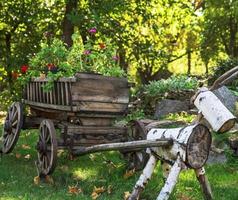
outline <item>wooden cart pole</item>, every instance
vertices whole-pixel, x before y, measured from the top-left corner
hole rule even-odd
[[[211,189],[210,184],[205,173],[205,170],[203,166],[202,168],[198,169],[196,169],[194,170],[197,178],[200,184],[201,188],[203,192],[204,198],[206,200],[212,200],[213,198],[212,192]]]
[[[102,152],[102,151],[119,150],[132,150],[136,149],[141,148],[141,149],[151,147],[159,147],[163,146],[163,147],[172,145],[173,143],[172,139],[162,139],[158,140],[144,140],[129,142],[114,143],[106,144],[95,145],[88,147],[80,147],[74,146],[73,149],[73,154],[76,155],[81,155],[89,153]]]

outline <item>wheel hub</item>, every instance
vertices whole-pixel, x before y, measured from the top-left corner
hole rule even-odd
[[[37,144],[36,148],[37,150],[38,151],[42,154],[46,154],[47,150],[47,147],[45,143],[41,141],[40,140]]]
[[[8,120],[6,120],[4,124],[4,131],[5,131],[9,134],[10,134],[12,129],[12,125],[10,121]]]

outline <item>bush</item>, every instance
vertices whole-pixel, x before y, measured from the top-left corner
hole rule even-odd
[[[217,79],[226,72],[231,69],[237,66],[238,66],[238,60],[237,58],[235,59],[231,59],[221,60],[217,62],[217,66],[214,67],[213,75],[212,76],[209,80],[208,82],[210,86],[211,85],[212,85],[216,79]],[[229,87],[230,85],[232,88],[236,88],[238,86],[238,82],[237,80],[230,83]]]
[[[162,97],[166,94],[164,93],[173,92],[178,92],[184,90],[192,90],[197,89],[198,85],[198,83],[197,79],[185,76],[186,75],[181,75],[179,76],[172,76],[169,78],[165,80],[164,79],[150,82],[149,84],[144,87],[145,92],[147,96],[153,97],[160,96]]]
[[[147,85],[141,87],[138,91],[135,96],[136,96],[136,102],[139,102],[138,103],[137,107],[143,110],[144,110],[145,114],[148,115],[153,116],[154,114],[156,105],[158,101],[164,98],[175,99],[187,100],[188,99],[194,94],[194,89],[195,91],[198,87],[198,82],[196,78],[189,77],[184,75],[181,75],[177,76],[172,76],[169,78],[156,81],[152,81]]]

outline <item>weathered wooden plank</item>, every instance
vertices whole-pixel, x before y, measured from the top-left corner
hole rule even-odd
[[[39,107],[53,109],[65,111],[73,111],[71,110],[71,106],[56,105],[45,103],[36,102],[27,100],[24,100],[24,102],[25,104],[34,106]],[[72,108],[72,109],[76,109],[77,108]]]
[[[73,102],[73,104],[77,110],[73,110],[75,111],[90,112],[100,112],[104,113],[108,112],[117,113],[123,113],[127,110],[128,104],[123,104],[111,103],[93,102],[85,102],[81,101],[83,102]]]
[[[72,94],[72,101],[86,101],[103,102],[120,103],[129,103],[129,95],[120,96],[119,94],[117,97],[112,91],[111,96],[107,96],[102,94],[96,94],[95,92],[95,95],[91,94],[90,95],[86,93],[83,94],[77,93],[79,94]],[[84,91],[86,92],[86,90]],[[114,96],[112,95],[114,94]]]
[[[101,116],[100,118],[90,117],[91,118],[87,117],[80,117],[80,122],[83,124],[81,125],[88,126],[111,126],[113,124],[114,120],[114,118],[104,118]]]
[[[30,96],[30,87],[28,83],[27,86],[27,98],[25,99],[29,100]]]
[[[112,77],[108,76],[103,76],[99,74],[91,73],[76,73],[75,76],[77,79],[78,80],[82,80],[84,79],[91,80],[89,79],[94,80],[104,80],[108,82],[109,81],[116,82],[120,82],[124,84],[124,85],[128,85],[127,79],[125,78]]]
[[[57,87],[57,91],[56,89],[57,93],[57,103],[58,105],[62,105],[61,95],[60,88],[60,84],[58,81],[56,85]]]
[[[62,105],[66,105],[65,96],[65,91],[64,82],[62,82],[60,83],[60,87],[61,95]]]
[[[71,125],[67,126],[67,134],[71,135],[74,134],[89,134],[98,135],[103,134],[101,135],[110,134],[125,134],[127,133],[127,129],[123,127],[103,127],[83,126],[74,126]]]
[[[66,105],[69,105],[69,91],[68,84],[70,83],[64,83],[65,87],[65,95]]]
[[[65,77],[61,77],[63,78],[60,78],[56,81],[59,82],[76,82],[76,78],[74,77],[67,77],[69,78]],[[39,77],[40,78],[32,78],[31,81],[36,82],[48,82],[49,79],[45,78],[43,78],[43,79]]]

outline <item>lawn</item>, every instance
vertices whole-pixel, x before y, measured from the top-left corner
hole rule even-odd
[[[101,200],[108,200],[106,199],[120,200],[124,199],[124,193],[131,191],[139,176],[138,172],[127,178],[123,177],[126,171],[126,163],[118,152],[97,153],[89,155],[82,156],[70,161],[66,152],[59,152],[58,159],[58,164],[55,171],[52,176],[53,183],[38,183],[34,179],[37,175],[36,169],[34,163],[36,159],[36,152],[35,147],[37,139],[37,130],[26,130],[21,132],[19,141],[13,152],[7,155],[3,155],[0,159],[0,200],[21,199],[72,199],[88,200],[92,199],[91,195],[95,187],[102,187],[106,190],[96,199]],[[229,162],[223,165],[222,164],[209,166],[206,167],[207,174],[210,181],[215,198],[215,200],[238,200],[238,160],[230,157]],[[170,200],[202,200],[202,194],[198,183],[192,170],[188,170],[183,172],[180,177],[175,189]],[[141,199],[148,200],[155,200],[163,184],[160,166],[157,166],[156,170],[152,179],[141,196]],[[0,129],[3,129],[1,124]]]

